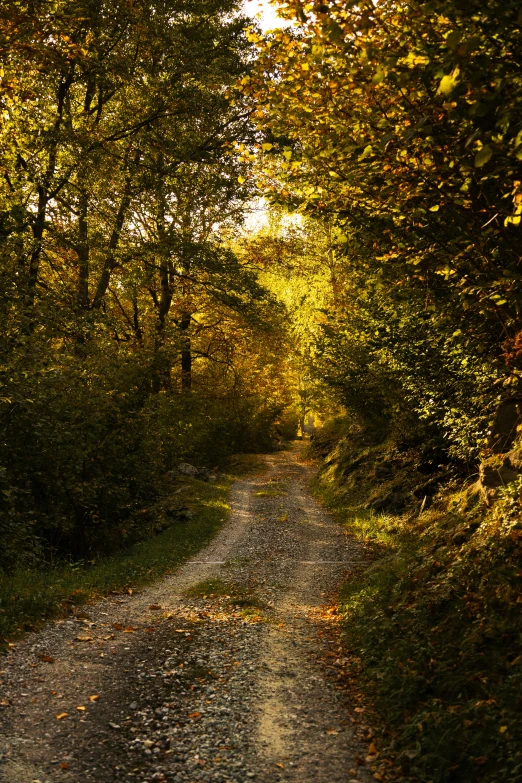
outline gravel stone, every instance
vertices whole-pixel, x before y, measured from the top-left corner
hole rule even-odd
[[[0,783],[115,783],[123,780],[138,783],[273,783],[346,783],[354,778],[360,783],[374,779],[364,762],[365,751],[353,734],[342,691],[322,661],[329,640],[323,632],[328,621],[324,607],[348,571],[365,567],[365,552],[314,501],[306,487],[312,469],[300,460],[299,448],[265,457],[266,471],[236,484],[232,492],[232,518],[207,547],[168,577],[130,596],[110,596],[77,612],[74,618],[50,623],[40,632],[27,637],[2,661],[3,705],[0,715]],[[210,578],[220,580],[231,592],[190,597],[186,590]],[[42,662],[42,654],[54,658],[54,663]]]

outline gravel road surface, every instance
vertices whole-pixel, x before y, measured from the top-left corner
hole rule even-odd
[[[365,555],[361,545],[351,539],[313,499],[306,487],[312,469],[301,460],[299,448],[265,457],[267,471],[236,483],[232,492],[232,517],[211,544],[171,575],[134,594],[112,596],[28,636],[1,662],[0,783],[111,783],[115,781],[185,783],[348,783],[374,780],[364,760],[367,750],[357,742],[343,694],[324,662],[333,635],[324,632],[329,617],[327,605],[346,573],[364,566]]]

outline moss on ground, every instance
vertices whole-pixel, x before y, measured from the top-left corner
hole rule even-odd
[[[190,507],[194,517],[184,522],[175,522],[157,535],[110,556],[89,562],[59,563],[36,570],[21,570],[11,574],[0,574],[0,650],[23,632],[33,630],[50,618],[65,615],[77,606],[112,592],[121,592],[140,587],[165,575],[201,549],[215,534],[229,517],[230,509],[228,502],[229,491],[234,480],[261,467],[260,458],[250,455],[238,455],[230,462],[233,473],[221,475],[218,481],[208,483],[194,479],[184,479],[175,500]]]
[[[441,783],[516,783],[522,780],[522,533],[519,492],[515,487],[501,496],[492,510],[480,505],[475,490],[450,478],[435,497],[432,507],[418,515],[418,507],[410,506],[401,514],[376,514],[363,507],[376,493],[377,482],[369,470],[368,449],[346,438],[320,472],[313,490],[356,538],[365,542],[374,555],[373,565],[344,584],[340,599],[346,645],[360,666],[360,683],[386,726],[389,740],[408,779]],[[401,471],[421,483],[426,477],[415,474],[413,463],[398,462],[392,481],[402,481]],[[388,442],[371,449],[372,460],[387,458],[394,446]],[[358,462],[355,468],[343,474],[342,464]]]
[[[283,496],[287,493],[288,482],[283,481],[279,480],[269,480],[264,486],[263,488],[256,492],[256,496],[263,497],[276,497]]]

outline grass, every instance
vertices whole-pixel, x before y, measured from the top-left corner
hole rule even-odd
[[[227,599],[229,604],[235,608],[242,609],[245,616],[258,615],[260,610],[268,609],[268,605],[254,594],[251,590],[240,587],[234,583],[229,583],[224,581],[219,578],[211,578],[202,581],[192,586],[185,591],[185,595],[196,598],[210,598],[223,597]]]
[[[192,586],[185,591],[185,595],[189,597],[200,598],[213,597],[230,596],[236,589],[235,585],[225,582],[219,578],[209,578],[211,579],[204,580]]]
[[[344,584],[340,597],[346,647],[354,661],[359,661],[359,683],[379,715],[388,740],[394,747],[405,778],[426,783],[520,783],[522,779],[522,529],[518,500],[500,499],[492,510],[468,503],[465,492],[448,494],[418,518],[411,515],[377,515],[360,507],[374,492],[367,465],[351,472],[344,483],[330,466],[315,483],[313,490],[355,537],[374,554],[373,565]]]
[[[256,492],[256,496],[261,497],[277,497],[285,495],[287,491],[287,482],[280,481],[274,480],[267,483],[264,488]]]
[[[93,563],[64,563],[38,570],[26,570],[0,576],[0,649],[4,648],[25,631],[34,630],[50,618],[67,615],[74,607],[113,592],[120,592],[140,587],[165,575],[201,549],[217,532],[229,516],[228,496],[231,484],[238,476],[259,468],[261,463],[257,457],[250,455],[238,455],[233,462],[233,475],[221,476],[217,482],[204,482],[188,478],[184,483],[182,493],[175,497],[190,505],[195,517],[189,521],[176,523],[156,536],[135,545],[112,556],[100,559]]]

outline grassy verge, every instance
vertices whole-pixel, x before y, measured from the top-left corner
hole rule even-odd
[[[50,618],[65,615],[76,606],[110,593],[138,588],[168,573],[204,546],[227,520],[230,513],[228,498],[231,485],[238,477],[258,468],[260,464],[257,458],[247,455],[234,458],[230,466],[231,474],[221,475],[218,481],[206,483],[195,479],[186,479],[175,498],[190,506],[194,515],[189,521],[177,522],[157,535],[109,557],[90,563],[69,563],[39,570],[19,571],[10,575],[0,575],[0,649],[26,630],[33,630]]]
[[[417,517],[408,510],[401,514],[376,514],[364,509],[364,497],[371,498],[376,489],[367,460],[349,474],[350,480],[343,483],[342,472],[333,472],[331,460],[316,481],[315,492],[356,538],[365,542],[375,556],[372,567],[345,583],[340,599],[346,646],[358,665],[358,681],[386,728],[387,746],[393,748],[406,779],[435,783],[520,783],[522,776],[522,534],[519,501],[505,494],[491,510],[483,507],[469,493],[454,487],[441,490],[431,508]],[[345,441],[343,453],[352,449],[352,459],[357,456],[356,445]]]

